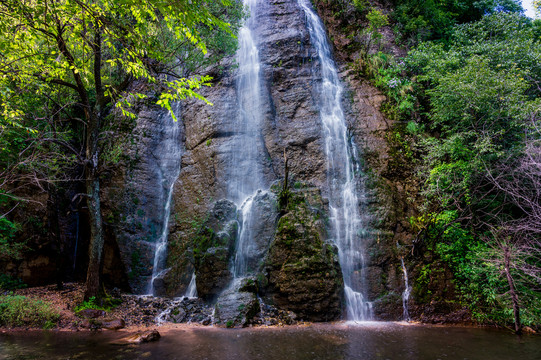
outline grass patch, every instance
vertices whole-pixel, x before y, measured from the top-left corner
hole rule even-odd
[[[21,326],[42,327],[51,328],[55,326],[60,316],[59,312],[49,303],[45,301],[26,297],[25,296],[8,294],[8,295],[0,295],[0,325],[10,327]]]

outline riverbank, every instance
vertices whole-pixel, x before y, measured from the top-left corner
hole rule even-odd
[[[162,333],[172,330],[197,328],[212,325],[212,314],[213,308],[199,299],[189,299],[177,300],[123,294],[116,290],[112,290],[108,295],[120,304],[110,309],[87,310],[79,311],[83,302],[84,285],[80,283],[66,283],[61,290],[53,285],[14,290],[12,294],[43,301],[59,314],[58,321],[50,329],[65,332],[75,332],[93,330],[116,330],[126,334],[130,334],[157,329]],[[252,328],[263,327],[281,327],[288,326],[305,327],[313,325],[296,318],[295,314],[264,305],[260,314],[248,326]],[[491,327],[473,322],[469,317],[466,321],[459,321],[462,317],[453,317],[447,318],[443,317],[431,318],[432,321],[403,323],[411,325],[428,323],[448,326],[471,327]],[[24,327],[0,327],[1,333],[43,329],[38,327],[22,326]],[[219,327],[227,327],[227,324],[213,324]],[[527,332],[535,333],[532,329],[526,328]],[[336,324],[349,324],[346,322],[340,322]],[[156,322],[160,318],[159,324]]]

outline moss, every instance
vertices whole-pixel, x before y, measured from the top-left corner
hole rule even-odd
[[[139,278],[144,268],[144,266],[142,262],[142,258],[140,250],[136,248],[131,252],[130,257],[130,271],[128,274],[129,279],[132,280]]]

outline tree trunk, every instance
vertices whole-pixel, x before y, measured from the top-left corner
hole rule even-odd
[[[522,328],[520,318],[520,309],[518,300],[518,296],[515,289],[512,277],[510,271],[510,250],[507,245],[504,249],[504,266],[508,284],[509,286],[509,292],[512,300],[513,306],[514,317],[515,325],[515,333],[520,335]]]
[[[100,287],[100,273],[102,254],[104,242],[102,224],[100,197],[100,186],[98,170],[98,139],[100,124],[100,113],[89,122],[87,129],[86,150],[87,165],[85,170],[86,174],[86,180],[87,202],[89,214],[90,230],[89,262],[88,266],[85,293],[85,299],[98,296]]]

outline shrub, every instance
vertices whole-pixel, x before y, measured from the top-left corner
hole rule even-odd
[[[0,274],[0,289],[7,290],[12,290],[26,288],[27,286],[21,279],[12,277],[12,276],[5,274]]]
[[[105,292],[99,300],[95,297],[91,297],[86,301],[84,301],[75,308],[74,311],[76,313],[82,310],[89,309],[109,311],[113,309],[122,303],[122,300],[114,298]]]
[[[43,327],[51,328],[59,319],[60,315],[58,311],[49,303],[45,301],[26,297],[25,296],[8,294],[0,296],[0,325],[11,327],[20,326]]]

